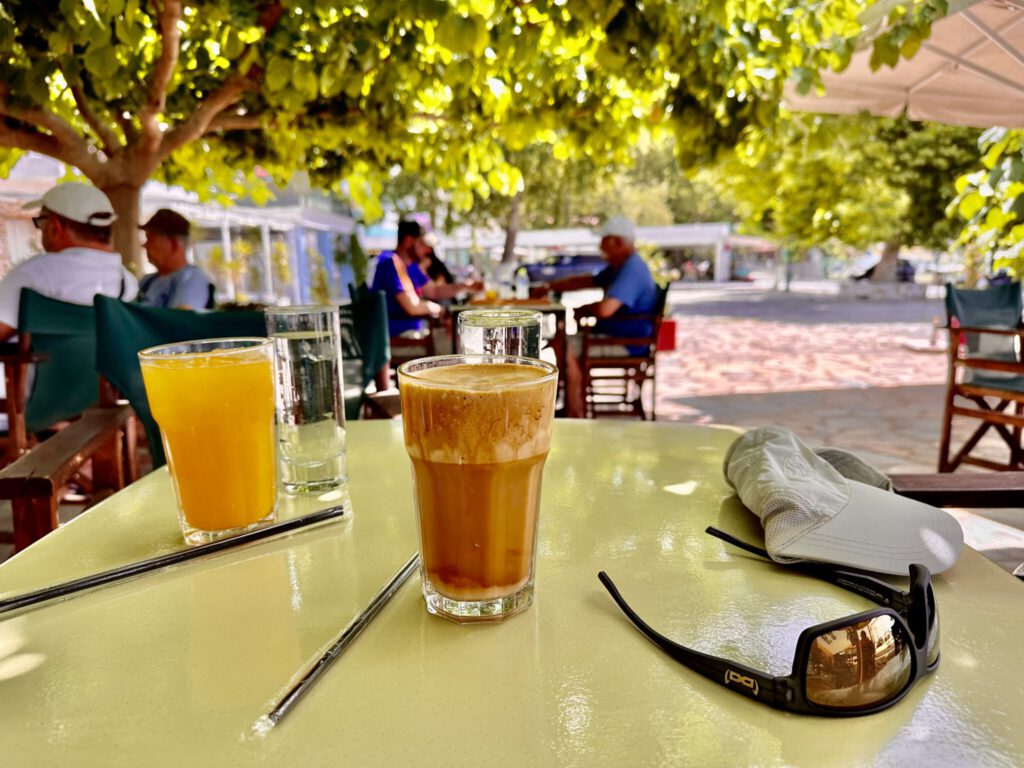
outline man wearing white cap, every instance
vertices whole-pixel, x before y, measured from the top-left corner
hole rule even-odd
[[[652,332],[651,321],[616,319],[616,315],[652,313],[657,301],[657,288],[647,265],[635,250],[635,228],[630,220],[622,216],[613,216],[606,221],[600,232],[601,237],[600,248],[608,266],[595,275],[570,277],[550,283],[548,289],[555,291],[576,290],[599,286],[605,290],[601,301],[578,307],[575,312],[576,317],[597,317],[595,332],[609,336],[638,337],[648,335]],[[567,356],[566,367],[567,414],[571,417],[583,417],[585,413],[584,394],[582,390],[582,373],[579,361],[580,349],[575,343]],[[631,351],[623,347],[623,356]]]
[[[103,192],[89,184],[69,182],[51,188],[41,200],[26,204],[26,208],[42,208],[32,222],[41,233],[44,252],[15,265],[0,282],[0,341],[9,338],[16,333],[21,288],[29,288],[54,299],[79,304],[92,304],[94,295],[99,294],[131,300],[135,297],[138,287],[137,279],[123,266],[121,258],[111,247],[111,226],[117,217],[109,200]]]

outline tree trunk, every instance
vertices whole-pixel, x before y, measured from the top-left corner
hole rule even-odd
[[[512,199],[510,205],[508,220],[506,228],[506,237],[502,257],[502,263],[507,264],[513,263],[515,259],[514,249],[520,225],[520,215],[521,193],[517,193]]]
[[[113,245],[115,250],[121,254],[124,264],[136,274],[141,274],[142,266],[139,229],[141,188],[127,184],[100,187],[110,200],[118,217],[113,226]]]
[[[877,264],[871,277],[871,281],[880,283],[884,282],[888,283],[895,282],[896,278],[898,257],[902,244],[898,241],[890,241],[885,243],[881,261]]]

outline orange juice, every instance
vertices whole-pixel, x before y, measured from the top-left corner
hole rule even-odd
[[[161,430],[162,439],[186,531],[186,538],[191,543],[205,540],[202,536],[189,538],[188,526],[203,532],[247,527],[273,514],[276,502],[276,461],[274,431],[274,389],[271,348],[269,344],[231,349],[214,349],[204,353],[188,353],[189,349],[200,348],[201,342],[175,346],[185,353],[157,355],[141,354],[143,376],[151,411]]]

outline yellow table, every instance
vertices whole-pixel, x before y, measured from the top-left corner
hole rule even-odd
[[[788,673],[798,633],[809,625],[873,606],[844,590],[731,551],[702,531],[709,523],[758,541],[757,520],[730,498],[719,468],[730,430],[647,423],[559,422],[545,479],[536,602],[529,611],[501,625],[463,627],[427,615],[414,577],[280,726],[261,738],[250,727],[416,548],[409,476],[397,422],[352,424],[349,449],[354,519],[256,545],[22,613],[0,622],[0,751],[10,766],[469,765],[551,766],[718,765],[1024,765],[1024,644],[1021,639],[1024,586],[971,550],[934,582],[942,619],[942,667],[887,713],[848,720],[788,715],[733,693],[668,659],[628,624],[595,577],[606,568],[642,616],[680,642],[778,674]],[[0,567],[0,590],[5,596],[177,548],[177,525],[168,477],[160,471],[96,507]]]

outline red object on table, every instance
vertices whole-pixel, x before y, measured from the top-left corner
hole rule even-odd
[[[676,348],[676,323],[674,320],[664,319],[661,324],[657,346],[657,351],[674,351]]]

